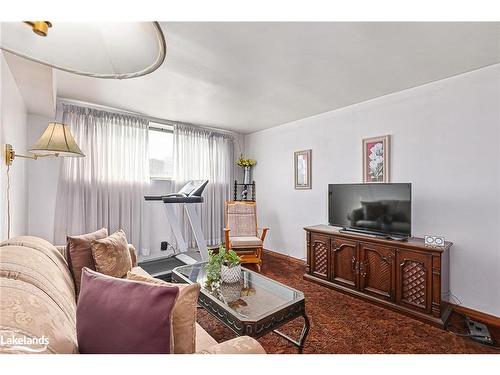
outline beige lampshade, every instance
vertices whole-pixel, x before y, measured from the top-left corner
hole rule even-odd
[[[61,156],[80,157],[84,157],[84,155],[74,139],[68,127],[61,123],[51,122],[45,131],[35,144],[29,151],[32,153],[39,155],[44,155],[57,154]]]

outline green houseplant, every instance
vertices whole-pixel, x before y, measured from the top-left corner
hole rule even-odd
[[[238,255],[231,249],[227,251],[223,248],[222,254],[221,277],[221,281],[227,283],[235,283],[240,281],[241,277],[241,261]]]
[[[206,268],[207,279],[206,282],[207,286],[213,289],[217,289],[219,287],[221,282],[231,283],[232,282],[238,282],[241,277],[241,261],[238,255],[232,250],[227,251],[222,244],[216,254],[214,251],[209,251],[209,259]]]

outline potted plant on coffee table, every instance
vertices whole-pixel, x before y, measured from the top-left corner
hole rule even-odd
[[[232,250],[227,251],[222,244],[217,252],[209,251],[209,259],[206,266],[206,273],[207,277],[206,282],[207,287],[213,290],[217,290],[220,286],[221,282],[232,283],[240,281],[241,277],[241,268],[240,259],[236,253]]]
[[[241,281],[241,261],[238,255],[231,249],[227,251],[222,245],[219,250],[219,254],[221,255],[221,272],[220,270],[221,277],[221,281],[227,283],[235,283]]]

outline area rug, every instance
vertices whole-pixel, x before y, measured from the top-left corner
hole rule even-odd
[[[498,350],[477,343],[469,339],[461,337],[406,316],[302,279],[305,272],[305,265],[266,253],[263,259],[262,274],[304,292],[306,300],[306,309],[310,322],[310,329],[303,352],[313,354],[332,353],[330,354],[407,353],[423,354],[428,353],[491,353],[500,354]],[[198,312],[198,323],[220,343],[237,336],[207,312],[200,308]],[[298,353],[295,346],[274,333],[270,333],[258,339],[267,353]],[[298,337],[303,324],[300,318],[283,326],[280,330],[293,337]],[[460,333],[463,326],[461,317],[455,314],[449,327]],[[494,336],[498,335],[498,331],[494,331]]]

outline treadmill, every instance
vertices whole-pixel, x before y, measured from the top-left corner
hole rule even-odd
[[[201,221],[195,210],[195,204],[204,203],[204,199],[201,195],[210,180],[190,180],[176,193],[164,195],[148,195],[144,196],[146,201],[152,201],[164,204],[164,211],[175,238],[177,246],[173,254],[165,257],[161,257],[140,262],[139,265],[147,272],[154,277],[162,279],[167,281],[171,281],[172,270],[179,266],[197,263],[203,261],[208,260],[208,250],[201,226]],[[194,250],[188,249],[187,245],[182,235],[181,226],[179,221],[175,213],[175,205],[181,205],[186,212],[188,218],[199,250]]]

